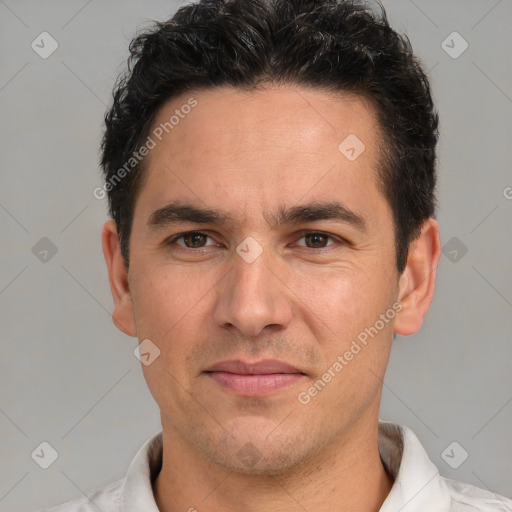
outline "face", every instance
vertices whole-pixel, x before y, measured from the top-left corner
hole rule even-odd
[[[160,407],[164,432],[210,461],[236,471],[276,473],[298,465],[365,424],[377,421],[383,377],[400,308],[392,212],[377,185],[379,132],[373,113],[360,98],[336,97],[315,89],[272,88],[246,93],[227,87],[175,97],[161,108],[154,123],[155,128],[168,121],[177,109],[183,114],[151,151],[146,160],[146,176],[135,205],[126,288],[127,301],[117,300],[114,320],[126,333],[151,340],[151,354],[161,352],[155,360],[142,368],[151,392]],[[182,109],[191,96],[198,102],[193,109]]]

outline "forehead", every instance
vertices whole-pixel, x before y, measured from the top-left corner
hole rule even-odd
[[[237,144],[237,148],[274,147],[288,143],[299,152],[314,151],[320,146],[334,145],[334,149],[350,133],[367,140],[378,136],[378,127],[371,103],[363,97],[341,92],[335,93],[321,89],[290,86],[268,87],[247,91],[226,86],[182,94],[167,101],[158,111],[153,122],[153,130],[160,130],[162,136],[175,144],[209,142],[211,151],[227,148],[229,142]],[[190,141],[191,129],[196,136]],[[191,103],[197,104],[192,108],[188,108]],[[153,156],[160,152],[151,152]]]
[[[340,94],[336,95],[322,90],[287,86],[260,89],[249,92],[227,87],[190,92],[171,99],[162,106],[155,117],[150,134],[156,144],[146,158],[144,183],[140,195],[151,199],[152,205],[157,207],[177,198],[205,205],[232,205],[241,215],[252,205],[276,204],[279,195],[279,205],[287,198],[291,204],[303,198],[309,201],[341,199],[355,203],[378,193],[375,174],[379,156],[379,130],[372,107],[360,97]],[[356,197],[355,190],[360,190],[360,197]]]

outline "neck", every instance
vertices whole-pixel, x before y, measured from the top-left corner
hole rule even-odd
[[[347,432],[321,450],[301,467],[280,475],[257,475],[236,473],[205,459],[173,429],[163,429],[163,456],[162,469],[154,485],[154,492],[158,508],[163,512],[195,511],[210,512],[221,510],[228,512],[243,510],[250,512],[301,512],[305,510],[351,512],[377,512],[388,494],[393,482],[383,466],[378,449],[378,425],[376,420],[366,424],[357,423]]]

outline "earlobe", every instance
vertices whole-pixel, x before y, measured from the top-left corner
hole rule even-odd
[[[121,252],[117,230],[117,224],[112,220],[105,222],[102,232],[102,242],[103,252],[108,270],[110,287],[114,303],[114,307],[112,315],[113,322],[121,331],[130,336],[136,336],[136,329],[135,324],[132,298],[128,280],[128,270],[124,262]]]
[[[396,318],[394,329],[395,333],[401,335],[409,335],[418,331],[429,308],[434,294],[436,272],[441,252],[438,222],[431,218],[424,222],[419,237],[410,244],[406,266],[399,280],[399,302],[403,306]]]

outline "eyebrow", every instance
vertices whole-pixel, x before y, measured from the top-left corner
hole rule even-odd
[[[280,206],[275,214],[265,217],[268,224],[272,227],[283,225],[291,225],[326,220],[334,220],[351,225],[361,231],[366,231],[366,223],[363,217],[337,201],[325,202],[327,203],[314,202],[291,207]],[[224,225],[236,223],[233,217],[224,211],[201,207],[189,203],[177,202],[172,202],[156,210],[149,217],[147,223],[147,229],[156,229],[182,222],[187,222],[195,224],[203,224]]]

